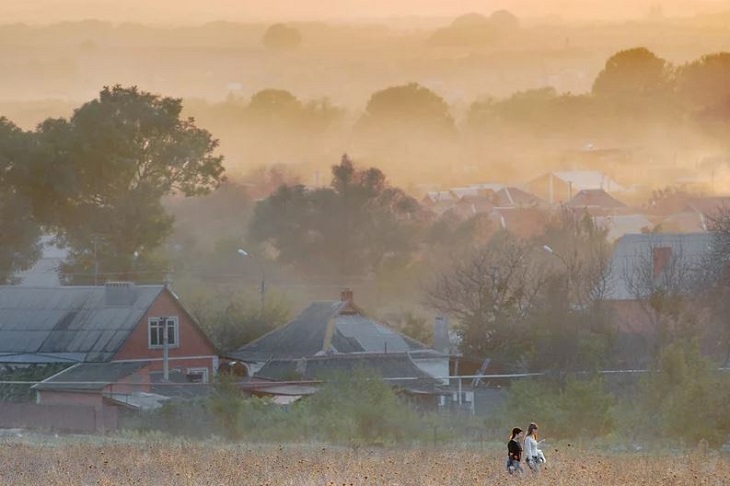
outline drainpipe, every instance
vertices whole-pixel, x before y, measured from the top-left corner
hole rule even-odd
[[[168,383],[169,379],[169,334],[167,322],[167,317],[163,316],[161,318],[163,326],[163,381]]]

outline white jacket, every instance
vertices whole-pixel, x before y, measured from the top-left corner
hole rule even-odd
[[[530,461],[534,457],[540,457],[540,451],[538,447],[538,444],[534,437],[528,435],[525,439],[524,444],[523,453],[526,460]]]

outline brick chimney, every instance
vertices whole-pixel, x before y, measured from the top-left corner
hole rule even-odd
[[[672,255],[672,251],[671,247],[656,247],[652,249],[653,276],[654,280],[658,278],[669,263],[671,259]]]
[[[339,313],[345,315],[357,314],[358,311],[354,304],[354,299],[353,292],[350,288],[346,288],[341,291],[341,295],[340,300],[347,305],[345,305]]]
[[[134,283],[130,282],[109,282],[105,284],[104,292],[105,306],[123,306],[127,307],[133,305],[137,298],[137,294]]]
[[[448,355],[450,351],[449,340],[449,326],[446,318],[439,316],[434,319],[433,336],[433,342],[432,349]]]

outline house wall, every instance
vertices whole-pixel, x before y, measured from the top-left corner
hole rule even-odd
[[[217,368],[218,361],[217,352],[204,334],[197,328],[192,319],[179,304],[169,291],[163,291],[147,311],[113,359],[118,360],[128,360],[143,359],[151,361],[150,371],[157,371],[162,370],[163,366],[162,360],[163,350],[159,348],[149,349],[148,322],[150,318],[165,316],[170,317],[174,316],[178,318],[179,347],[169,347],[169,370],[179,369],[184,373],[187,368],[207,368],[209,377],[213,376]]]
[[[77,405],[96,408],[101,408],[103,403],[103,399],[101,394],[95,391],[86,393],[63,391],[40,390],[37,392],[38,400],[38,404],[47,405]]]
[[[444,384],[448,384],[449,380],[448,378],[449,374],[449,360],[448,356],[443,358],[433,358],[413,359],[414,364],[420,369],[431,376],[437,378],[445,378],[440,381]]]

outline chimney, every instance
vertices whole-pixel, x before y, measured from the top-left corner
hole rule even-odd
[[[671,247],[652,247],[653,278],[657,279],[669,263],[672,256],[672,251]]]
[[[350,288],[346,288],[341,291],[341,302],[345,304],[340,311],[340,315],[354,315],[359,313],[359,312],[353,301],[353,292]]]
[[[133,282],[109,282],[105,284],[104,290],[105,306],[123,306],[128,307],[134,304],[137,298],[135,286]]]
[[[343,302],[346,302],[350,304],[353,304],[353,300],[354,295],[352,290],[348,288],[346,288],[341,291],[341,299],[339,299]]]
[[[449,336],[448,321],[446,318],[439,316],[434,319],[433,336],[433,343],[432,348],[437,351],[448,355],[450,350],[449,341]]]

